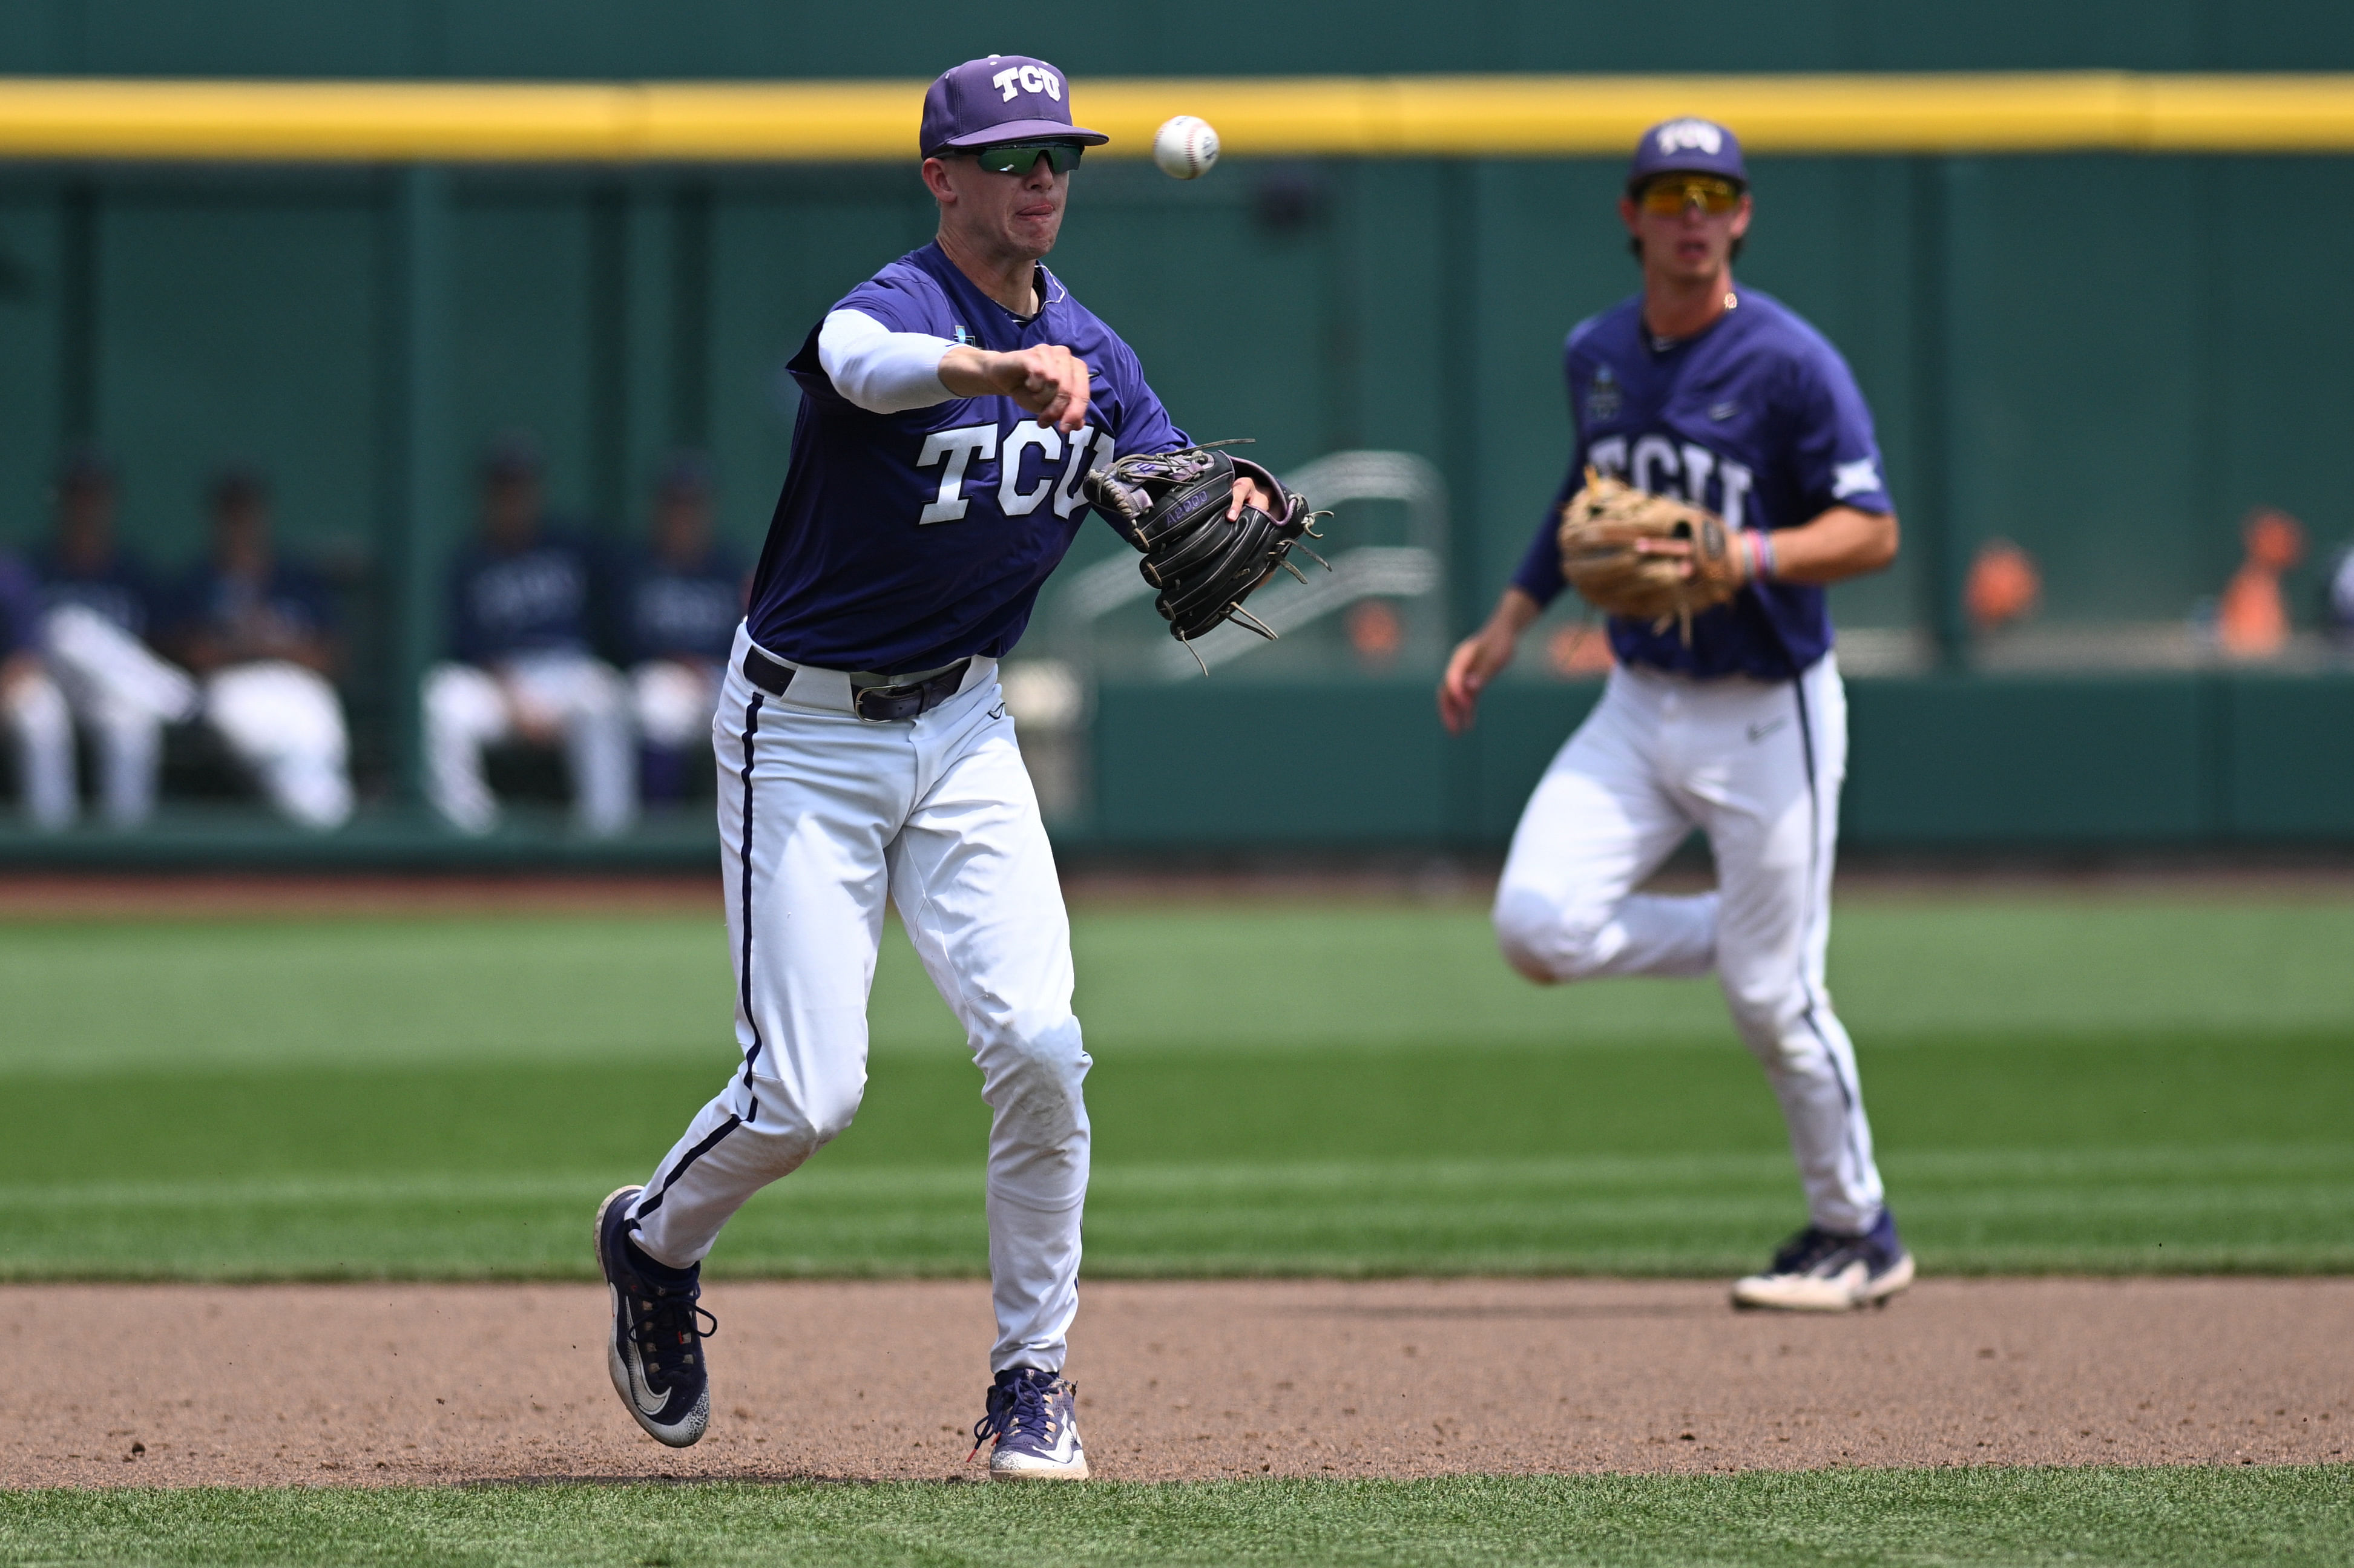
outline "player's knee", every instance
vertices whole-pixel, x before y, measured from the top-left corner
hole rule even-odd
[[[976,1054],[987,1075],[983,1097],[996,1108],[1038,1121],[1067,1122],[1078,1116],[1083,1100],[1082,1083],[1091,1062],[1085,1050],[1078,1021],[1065,1012],[1055,1017],[1013,1018],[996,1040],[981,1042]]]
[[[792,1170],[851,1127],[863,1101],[863,1085],[820,1086],[793,1096],[775,1078],[755,1077],[748,1086],[751,1114],[744,1119],[759,1140],[764,1160],[779,1174]]]
[[[1728,1010],[1739,1037],[1770,1072],[1801,1071],[1820,1055],[1819,1044],[1802,1023],[1807,1003],[1804,993],[1795,988],[1725,987]]]
[[[583,666],[574,695],[578,710],[583,718],[604,722],[626,719],[631,715],[631,705],[630,688],[619,671],[601,662],[592,662]]]
[[[485,736],[502,728],[504,721],[504,701],[494,683],[482,670],[449,662],[436,667],[425,678],[422,698],[423,713],[429,731],[443,736]]]
[[[1562,908],[1555,901],[1532,889],[1508,887],[1500,891],[1491,916],[1500,952],[1511,968],[1534,983],[1549,985],[1576,980],[1589,975],[1599,960],[1599,940],[1607,917]]]
[[[1553,984],[1557,980],[1551,964],[1551,937],[1555,921],[1553,908],[1540,897],[1523,889],[1500,888],[1490,917],[1500,953],[1511,969],[1536,984]]]

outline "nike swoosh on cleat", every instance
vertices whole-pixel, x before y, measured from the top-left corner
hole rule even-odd
[[[1789,722],[1785,716],[1761,724],[1747,725],[1747,735],[1750,741],[1755,744],[1782,727]]]
[[[656,1394],[645,1378],[642,1360],[631,1351],[624,1350],[620,1358],[627,1372],[630,1384],[630,1397],[634,1407],[649,1417],[659,1417],[667,1403],[668,1394]],[[616,1296],[620,1294],[618,1287],[614,1287]]]

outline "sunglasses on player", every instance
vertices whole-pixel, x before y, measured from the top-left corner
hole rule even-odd
[[[1042,156],[1047,160],[1053,174],[1067,175],[1078,166],[1085,148],[1080,144],[1058,142],[994,143],[971,150],[980,167],[988,172],[1013,175],[1027,175]]]
[[[1722,216],[1738,207],[1743,194],[1742,187],[1734,181],[1716,176],[1659,177],[1645,185],[1638,197],[1640,207],[1648,213],[1659,216],[1675,216],[1695,204],[1711,216]]]

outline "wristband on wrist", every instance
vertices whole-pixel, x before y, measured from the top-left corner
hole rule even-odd
[[[1776,574],[1776,562],[1770,535],[1765,529],[1747,530],[1744,535],[1749,542],[1753,578],[1759,581],[1773,581]]]

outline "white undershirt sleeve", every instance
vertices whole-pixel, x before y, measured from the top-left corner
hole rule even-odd
[[[874,317],[857,310],[837,310],[826,315],[819,334],[819,358],[831,381],[843,397],[858,407],[875,413],[891,414],[948,402],[952,396],[938,377],[939,363],[952,344],[948,339],[926,334],[892,332]]]

